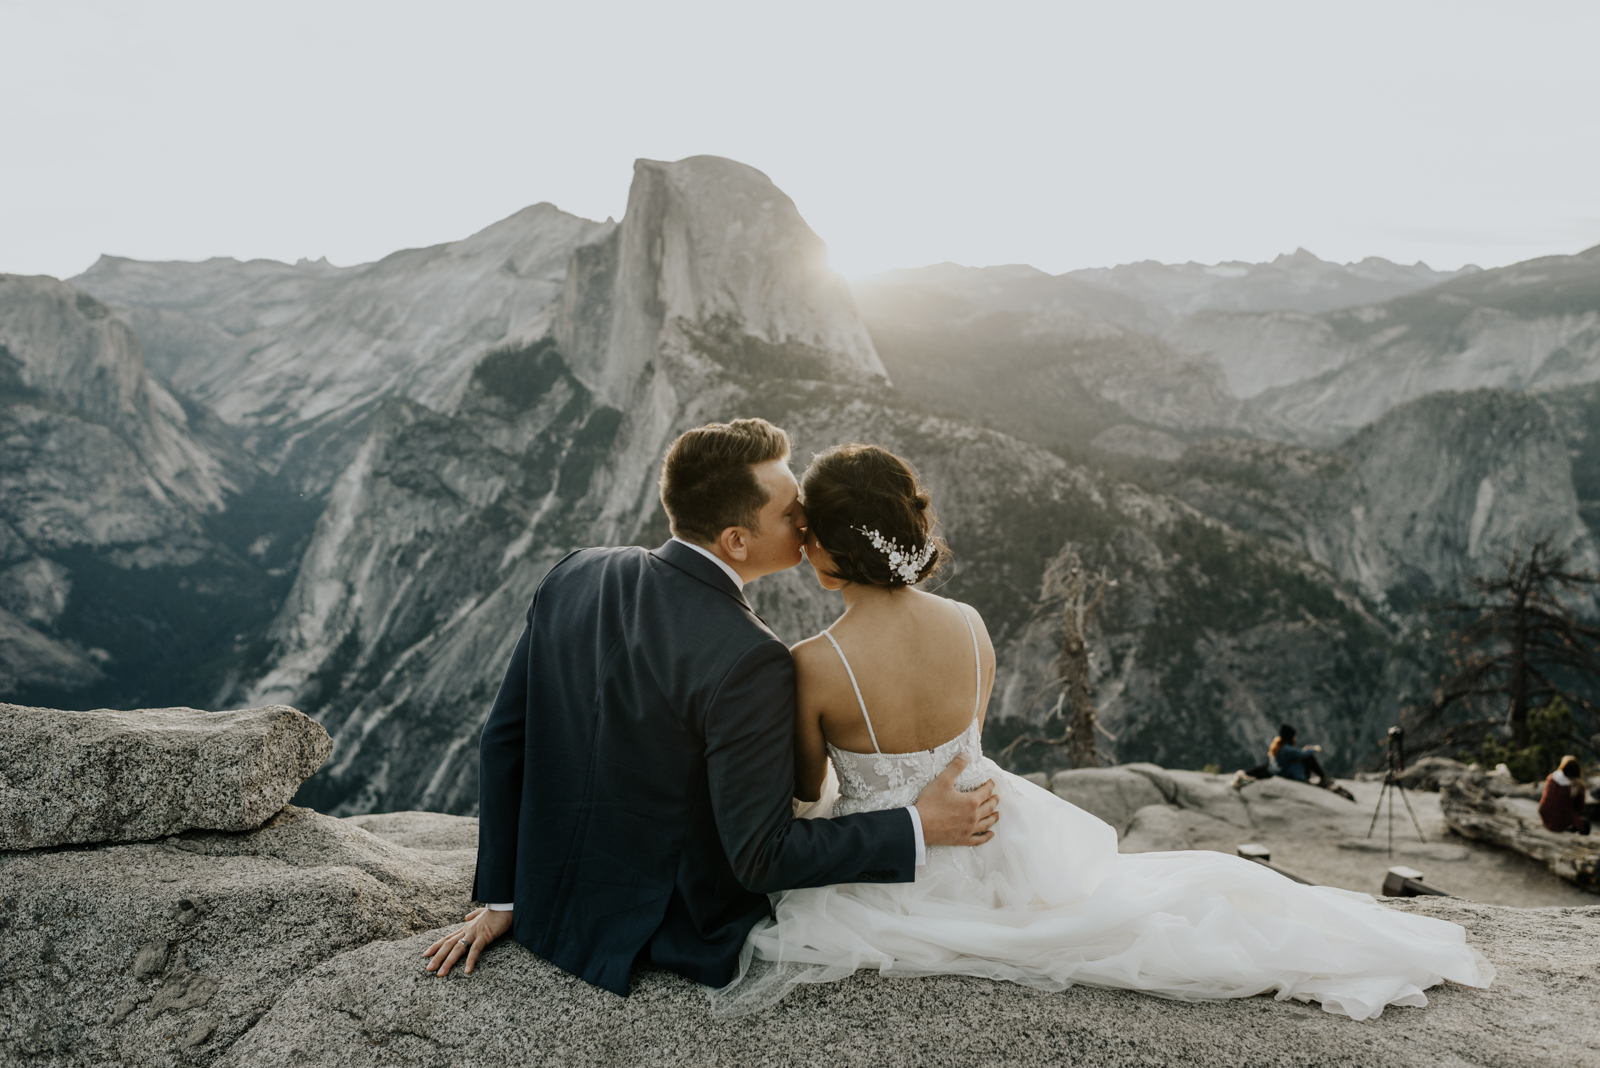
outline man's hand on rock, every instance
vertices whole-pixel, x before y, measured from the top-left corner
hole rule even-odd
[[[464,927],[436,942],[422,954],[433,959],[425,966],[427,971],[446,976],[465,953],[466,957],[465,973],[471,974],[482,951],[512,928],[513,911],[497,911],[481,907],[466,914]]]
[[[923,789],[916,802],[917,813],[922,825],[925,845],[946,845],[973,846],[988,842],[993,836],[993,826],[998,820],[999,799],[994,796],[994,782],[991,778],[973,791],[963,792],[956,789],[955,781],[969,763],[966,756],[957,756],[939,775]]]

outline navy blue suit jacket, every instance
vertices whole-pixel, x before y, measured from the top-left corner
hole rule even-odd
[[[861,881],[908,882],[914,878],[914,839],[909,814],[902,809],[819,820],[792,820],[794,665],[786,646],[757,617],[735,585],[710,559],[671,541],[655,551],[634,547],[579,550],[558,563],[540,584],[486,726],[480,745],[480,839],[473,899],[514,902],[513,935],[531,951],[592,983],[626,995],[632,964],[643,959],[714,987],[731,981],[746,934],[770,909],[766,893],[785,889]]]

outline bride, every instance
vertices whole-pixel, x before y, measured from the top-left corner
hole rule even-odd
[[[1386,908],[1366,894],[1296,883],[1242,858],[1206,851],[1119,854],[1112,827],[983,757],[980,739],[996,659],[981,617],[970,607],[914,588],[937,569],[947,551],[935,535],[931,502],[904,461],[881,448],[853,443],[818,455],[803,477],[808,557],[824,589],[842,592],[846,611],[829,629],[793,648],[797,672],[796,781],[800,800],[818,802],[805,815],[839,815],[905,806],[957,755],[970,760],[956,784],[969,790],[992,777],[1003,815],[990,841],[974,848],[930,847],[913,883],[835,885],[773,894],[774,916],[750,932],[736,980],[712,994],[714,1012],[731,1015],[765,1009],[799,983],[831,982],[867,967],[891,975],[965,974],[1058,991],[1075,983],[1131,989],[1185,1000],[1244,997],[1274,991],[1359,1020],[1378,1016],[1387,1005],[1425,1006],[1423,990],[1445,980],[1487,987],[1495,971],[1455,923]]]

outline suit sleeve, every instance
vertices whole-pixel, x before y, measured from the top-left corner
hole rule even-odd
[[[472,900],[488,902],[514,902],[520,808],[522,804],[528,691],[528,672],[531,626],[525,623],[480,740],[479,803],[480,837]]]
[[[904,809],[859,814],[835,819],[800,820],[792,819],[795,670],[790,652],[776,639],[756,645],[740,659],[720,684],[707,710],[705,733],[708,783],[719,836],[737,878],[749,891],[764,892],[848,882],[908,882],[914,879],[915,846],[911,818]]]

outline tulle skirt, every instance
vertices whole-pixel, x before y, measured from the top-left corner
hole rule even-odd
[[[775,916],[750,932],[735,982],[711,994],[715,1013],[735,1016],[769,1007],[800,983],[832,982],[865,967],[896,977],[956,974],[1003,980],[1053,992],[1078,984],[1129,989],[1182,1000],[1246,997],[1273,991],[1278,998],[1320,1002],[1325,1010],[1361,1020],[1377,1017],[1387,1005],[1425,1006],[1424,990],[1445,980],[1487,987],[1495,971],[1456,923],[1389,909],[1365,894],[1298,883],[1242,858],[1206,850],[1118,855],[1116,832],[1102,821],[1028,781],[995,769],[1003,818],[992,841],[976,848],[933,847],[912,884],[839,884],[773,894]],[[828,815],[831,798],[827,796],[807,816]]]

